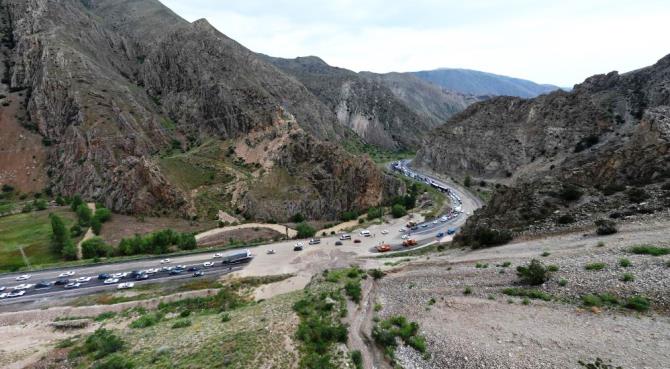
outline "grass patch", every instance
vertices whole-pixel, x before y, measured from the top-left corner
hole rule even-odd
[[[631,266],[632,264],[632,263],[629,259],[625,258],[621,258],[618,262],[619,266],[626,268]]]
[[[18,214],[4,217],[0,217],[0,272],[9,272],[16,271],[26,266],[20,250],[22,248],[32,266],[42,265],[59,262],[62,258],[60,254],[52,252],[50,245],[52,232],[49,212],[54,213],[60,216],[68,229],[75,223],[76,215],[68,209],[62,209]]]
[[[382,347],[389,358],[393,359],[398,337],[407,345],[422,353],[426,353],[427,349],[426,345],[425,338],[419,335],[419,325],[415,322],[410,322],[403,316],[395,316],[377,323],[373,328],[372,335],[376,343]]]
[[[501,292],[504,294],[510,296],[523,297],[533,299],[539,299],[545,301],[551,301],[553,297],[549,294],[539,290],[535,289],[513,288],[506,288]]]
[[[599,262],[597,263],[592,263],[585,265],[585,270],[592,271],[599,271],[605,269],[606,265],[607,264]]]
[[[670,248],[661,247],[646,245],[635,246],[635,247],[631,248],[631,252],[635,254],[645,255],[658,256],[662,256],[670,254]]]
[[[103,312],[94,318],[94,320],[97,322],[101,322],[110,319],[114,318],[116,315],[116,313],[114,312]]]
[[[636,295],[631,297],[626,300],[625,307],[639,312],[645,312],[649,310],[651,306],[650,302],[646,297]]]
[[[184,328],[191,326],[192,324],[191,320],[187,319],[181,319],[179,320],[178,320],[173,324],[171,328],[173,329],[177,329]]]
[[[624,282],[632,282],[635,280],[635,276],[631,273],[625,273],[621,276],[620,280]]]
[[[466,295],[471,295],[473,291],[471,287],[467,287],[463,290],[463,294]]]

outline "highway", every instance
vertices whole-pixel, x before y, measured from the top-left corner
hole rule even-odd
[[[462,226],[475,209],[480,206],[479,199],[444,182],[417,172],[409,168],[408,161],[393,163],[392,169],[411,178],[448,189],[447,194],[451,199],[455,211],[443,216],[448,217],[448,221],[431,220],[418,224],[414,231],[404,227],[409,220],[421,220],[421,217],[395,219],[368,227],[371,236],[365,238],[358,230],[351,233],[352,240],[340,240],[340,234],[321,238],[321,244],[309,246],[307,240],[300,241],[292,240],[257,246],[251,249],[254,256],[250,263],[255,273],[268,274],[279,274],[287,272],[299,262],[301,256],[315,251],[336,249],[360,256],[369,256],[380,255],[375,246],[383,243],[391,245],[391,252],[420,248],[438,241],[443,242],[449,241],[454,237],[446,234],[448,229]],[[116,290],[118,284],[105,285],[97,276],[101,274],[128,273],[150,269],[161,268],[167,265],[183,265],[187,268],[196,266],[205,272],[205,276],[212,277],[244,269],[248,265],[235,265],[232,269],[213,258],[214,253],[210,252],[170,257],[165,255],[124,262],[91,265],[87,266],[27,272],[31,278],[22,282],[15,279],[25,273],[16,273],[0,275],[0,287],[6,287],[1,293],[11,293],[13,287],[22,284],[36,284],[42,281],[53,282],[59,279],[59,274],[65,271],[74,271],[75,275],[67,279],[91,277],[90,281],[75,289],[65,289],[62,285],[39,289],[32,286],[26,290],[25,296],[0,299],[0,306],[8,304],[58,297],[62,298],[109,290]],[[186,271],[178,275],[170,275],[168,271],[161,271],[150,275],[149,279],[140,282],[128,276],[118,282],[147,283],[192,278],[193,272]],[[402,246],[403,237],[406,233],[418,243],[409,249]],[[305,251],[297,252],[292,249],[298,241],[305,244]],[[170,264],[161,264],[161,259],[171,257]],[[213,267],[203,267],[204,262],[214,262]],[[437,239],[438,233],[444,233],[444,237]],[[223,254],[236,253],[230,251]],[[269,250],[275,251],[270,255]],[[343,244],[337,246],[338,241]]]

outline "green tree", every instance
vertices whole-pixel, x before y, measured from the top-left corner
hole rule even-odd
[[[193,250],[197,248],[197,242],[194,235],[185,233],[179,236],[179,242],[178,240],[177,246],[182,250]]]
[[[79,224],[83,226],[89,226],[91,222],[92,218],[92,212],[90,208],[85,204],[82,203],[76,208],[76,212],[79,220]]]
[[[292,218],[292,221],[295,223],[301,223],[305,221],[305,217],[300,213],[296,213]]]
[[[382,215],[382,209],[380,208],[370,208],[368,211],[367,215],[367,219],[370,220],[377,219],[375,218],[380,218]]]
[[[82,255],[84,259],[91,259],[97,257],[106,257],[111,255],[113,251],[111,247],[104,242],[101,238],[96,237],[83,242],[81,246],[82,250]]]
[[[109,209],[102,207],[98,207],[100,208],[96,208],[94,218],[99,219],[100,223],[104,223],[110,220],[112,215],[111,211]]]
[[[101,221],[97,218],[95,217],[93,217],[90,222],[90,224],[91,228],[95,235],[100,235],[101,231],[102,225]]]
[[[464,182],[464,186],[466,187],[470,187],[471,185],[471,178],[469,175],[465,177]]]
[[[391,213],[394,218],[400,218],[406,215],[407,213],[407,211],[404,205],[396,204],[394,205],[393,205]]]
[[[58,196],[56,199],[56,203],[60,206],[62,206],[66,205],[67,202],[66,201],[62,196]]]
[[[63,246],[62,251],[62,255],[64,259],[69,260],[76,260],[77,258],[77,249],[75,245],[72,241],[73,240],[68,240]]]
[[[33,202],[34,207],[38,210],[43,210],[47,209],[48,205],[47,201],[43,199],[38,199]]]
[[[78,207],[82,204],[83,204],[83,201],[79,195],[75,195],[71,202],[71,210],[73,211],[77,211]]]
[[[58,215],[54,214],[49,215],[51,221],[52,233],[51,240],[52,238],[52,248],[54,253],[61,254],[64,247],[67,243],[71,241],[70,237],[70,233],[67,229],[62,219]]]
[[[315,235],[316,231],[313,227],[308,224],[303,222],[297,225],[296,229],[298,233],[296,237],[299,238],[307,238],[312,237]]]

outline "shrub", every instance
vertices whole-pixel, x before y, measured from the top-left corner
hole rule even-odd
[[[33,205],[30,203],[26,203],[22,209],[22,213],[29,213],[33,211]]]
[[[517,267],[517,274],[523,282],[532,285],[540,285],[544,283],[549,279],[550,275],[549,271],[546,268],[539,260],[534,259],[526,266],[521,266]]]
[[[648,310],[649,310],[651,304],[647,298],[638,295],[628,298],[624,306],[629,309],[635,310],[640,312],[644,312]]]
[[[370,269],[372,270],[368,270],[368,274],[373,277],[374,280],[376,280],[380,279],[385,276],[385,273],[379,269]]]
[[[372,333],[373,337],[378,344],[384,348],[388,356],[393,357],[393,350],[397,344],[397,338],[399,338],[412,348],[422,353],[426,353],[426,343],[424,338],[418,335],[419,325],[415,322],[408,322],[406,318],[402,316],[394,316],[375,325]]]
[[[180,317],[185,318],[190,316],[191,314],[191,310],[185,309],[187,310],[183,310],[180,314],[179,313]]]
[[[635,278],[633,274],[631,273],[625,273],[621,276],[620,280],[624,282],[631,282],[635,280]]]
[[[582,302],[585,306],[590,307],[599,307],[603,305],[602,301],[598,296],[591,294],[587,295],[582,296]]]
[[[471,181],[472,181],[470,176],[469,175],[465,177],[464,182],[464,186],[466,187],[470,187],[471,185]]]
[[[618,232],[618,230],[615,222],[610,220],[604,219],[600,219],[595,221],[596,231],[597,235],[610,235]]]
[[[620,258],[618,262],[619,266],[626,268],[631,266],[632,264],[630,260],[626,258]]]
[[[109,209],[102,207],[97,207],[94,216],[100,223],[104,223],[110,220],[112,215],[111,211]]]
[[[116,316],[116,313],[114,312],[104,312],[96,316],[94,320],[97,322],[99,322],[110,319]]]
[[[598,271],[603,270],[606,266],[606,264],[604,263],[599,262],[597,263],[592,263],[585,265],[585,270],[592,271]]]
[[[406,215],[407,215],[407,211],[404,205],[396,204],[397,205],[393,205],[391,212],[393,217],[396,218],[400,218]]]
[[[346,294],[350,297],[353,302],[359,303],[361,299],[361,286],[359,281],[348,281],[345,285],[345,290]]]
[[[586,363],[582,361],[578,361],[579,365],[587,369],[623,369],[621,366],[615,368],[613,365],[606,364],[602,359],[598,358],[597,357],[594,363]]]
[[[93,369],[131,369],[135,367],[128,359],[123,356],[118,354],[114,354],[104,361],[94,366]]]
[[[221,321],[224,322],[229,322],[231,319],[230,315],[227,313],[223,313],[221,316]]]
[[[140,329],[149,327],[154,325],[158,323],[162,318],[162,314],[156,313],[148,313],[141,316],[137,319],[130,323],[129,327],[136,329]]]
[[[362,355],[360,351],[356,350],[351,353],[351,358],[355,368],[358,369],[364,369]]]
[[[76,260],[77,258],[77,250],[76,245],[71,241],[73,240],[68,240],[64,246],[63,246],[61,254],[64,259],[67,260]]]
[[[47,209],[48,205],[47,201],[43,199],[38,199],[33,202],[34,207],[38,210],[43,210]]]
[[[174,329],[176,329],[188,327],[192,325],[192,324],[191,320],[187,319],[181,319],[179,320],[178,320],[173,324],[171,328]]]
[[[585,150],[595,145],[599,142],[599,137],[595,135],[590,135],[586,137],[579,141],[575,147],[574,152],[577,153]]]
[[[88,354],[94,354],[94,359],[99,359],[116,352],[123,350],[124,346],[123,340],[111,331],[103,328],[99,328],[85,340],[82,349],[83,353]]]
[[[535,289],[513,288],[506,288],[501,292],[504,294],[510,296],[523,297],[533,299],[540,299],[545,301],[549,301],[553,298],[551,295],[539,290]]]
[[[568,281],[566,279],[562,278],[563,279],[560,279],[558,283],[559,283],[559,286],[564,287],[568,284]]]
[[[630,188],[626,193],[627,196],[630,202],[635,203],[639,203],[643,202],[649,198],[650,197],[649,195],[644,189],[640,188]]]
[[[344,221],[351,221],[357,219],[359,215],[357,212],[353,211],[347,211],[342,213],[341,218]]]
[[[307,238],[315,236],[316,230],[307,223],[299,223],[296,228],[297,232],[297,238]]]
[[[559,266],[555,265],[548,265],[547,267],[547,271],[552,272],[558,272],[559,270]]]
[[[463,292],[464,295],[468,295],[472,294],[472,288],[470,287],[466,287]]]
[[[100,238],[96,237],[85,241],[81,245],[83,259],[91,259],[97,257],[106,257],[112,255],[113,249]]]
[[[382,208],[370,208],[367,213],[367,220],[371,220],[379,218],[382,216]]]
[[[564,200],[565,201],[570,201],[568,202],[580,200],[579,199],[581,198],[583,194],[581,190],[579,190],[576,186],[570,185],[564,185],[560,192],[558,193],[558,197]]]
[[[557,220],[557,223],[561,225],[570,224],[575,222],[575,219],[573,215],[569,214],[563,214],[565,215],[561,215]]]
[[[75,223],[70,229],[70,233],[71,237],[78,237],[82,235],[83,234],[83,230],[79,224],[77,223]]]
[[[301,213],[297,213],[291,218],[292,222],[297,223],[301,223],[305,221],[305,218]]]
[[[102,226],[102,224],[97,218],[93,218],[90,223],[91,228],[94,234],[96,235],[100,235]]]
[[[14,191],[14,187],[11,185],[7,184],[3,184],[2,187],[2,192],[7,193],[12,192]]]
[[[543,257],[547,257],[551,255],[551,253],[547,251],[545,251],[540,255]]]
[[[641,246],[636,246],[631,249],[631,253],[638,254],[656,256],[661,256],[670,254],[670,248],[666,248],[653,246],[649,245],[639,245]]]
[[[470,233],[461,232],[455,239],[458,243],[470,244],[474,249],[479,248],[495,246],[504,244],[512,240],[512,236],[510,232],[505,230],[498,230],[480,226]]]

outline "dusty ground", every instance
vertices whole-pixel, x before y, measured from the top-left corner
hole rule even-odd
[[[396,353],[403,368],[579,368],[578,360],[594,361],[598,356],[626,369],[665,368],[670,360],[670,318],[667,313],[670,270],[665,264],[670,258],[629,254],[630,246],[639,244],[670,245],[669,222],[663,220],[658,222],[644,221],[625,225],[620,233],[609,237],[586,237],[582,234],[571,234],[472,252],[452,249],[439,256],[412,262],[399,272],[393,273],[381,280],[377,298],[383,306],[381,316],[403,315],[420,323],[422,333],[427,339],[431,358],[426,361],[414,350],[404,347]],[[505,287],[519,287],[514,269],[533,258],[559,266],[552,279],[540,288],[556,298],[552,301],[531,300],[530,305],[522,305],[522,298],[506,296],[500,292]],[[588,309],[581,306],[580,295],[605,292],[624,298],[636,294],[647,295],[652,301],[653,312],[641,314],[620,308]],[[600,271],[586,271],[584,265],[602,261],[607,267]],[[633,282],[622,282],[619,278],[623,272],[633,273],[637,279]],[[626,268],[618,266],[618,260],[625,257],[631,260],[633,266]],[[513,262],[509,268],[496,267],[506,261]],[[476,262],[489,264],[489,268],[476,268]],[[472,295],[463,295],[466,287],[472,288]],[[568,283],[563,287],[557,283],[564,278]],[[546,257],[540,255],[546,251],[552,254]],[[601,240],[605,246],[597,246]]]
[[[144,234],[168,228],[181,232],[199,232],[205,229],[215,228],[217,225],[215,221],[192,221],[176,218],[161,218],[147,217],[141,218],[129,216],[114,214],[111,220],[105,223],[102,228],[101,237],[108,243],[112,245],[117,245],[124,238],[132,237],[136,234]]]
[[[196,235],[196,239],[199,246],[213,246],[222,245],[228,243],[231,238],[237,241],[247,242],[259,239],[268,240],[284,237],[288,234],[288,237],[293,237],[298,233],[294,230],[277,224],[262,224],[250,223],[213,229]]]

